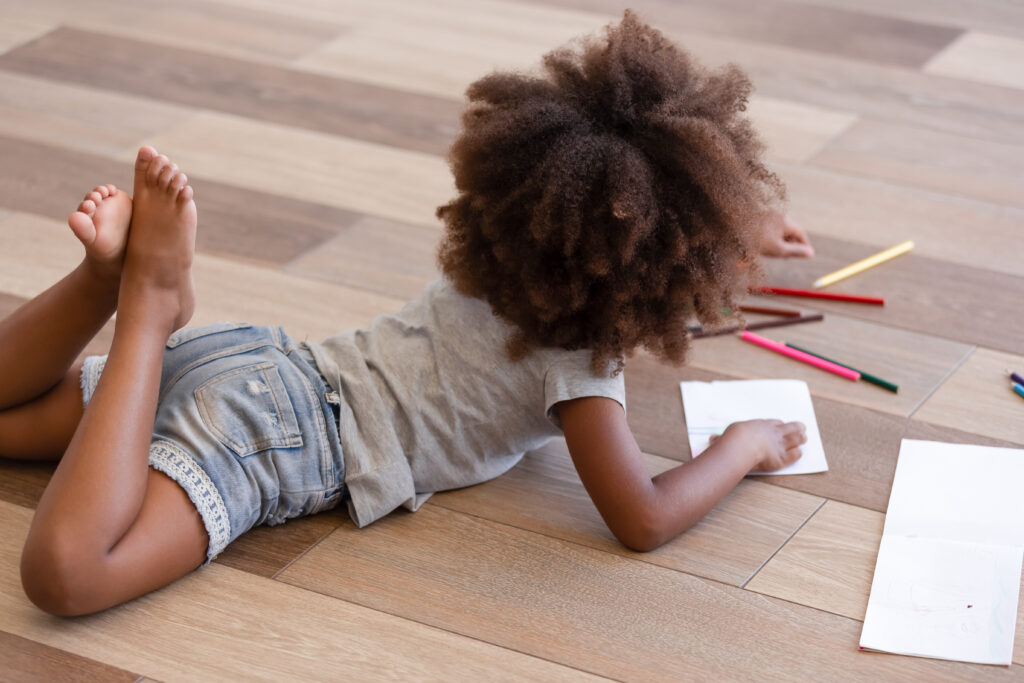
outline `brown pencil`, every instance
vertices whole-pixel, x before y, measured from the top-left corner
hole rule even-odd
[[[693,326],[689,328],[691,333],[694,338],[717,336],[739,332],[746,330],[757,330],[811,322],[822,321],[824,316],[820,313],[797,317],[787,317],[780,320],[776,320],[752,323],[743,327],[735,326],[714,331],[704,331],[701,326]]]

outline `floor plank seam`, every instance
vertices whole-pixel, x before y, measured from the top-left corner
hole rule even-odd
[[[960,360],[955,366],[951,368],[941,380],[918,402],[907,416],[908,419],[912,419],[915,413],[944,385],[967,361],[980,348],[977,346],[973,346]]]
[[[324,540],[339,528],[335,527],[327,531],[300,553],[294,557],[278,570],[269,578],[272,580],[277,580],[280,575],[320,544]]]
[[[803,521],[776,549],[770,556],[756,568],[739,587],[743,590],[749,583],[781,550],[817,513],[828,501],[828,498],[823,498],[821,502]]]

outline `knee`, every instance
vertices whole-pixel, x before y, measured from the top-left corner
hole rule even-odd
[[[29,600],[43,611],[56,616],[78,616],[93,611],[87,607],[93,591],[89,584],[90,565],[75,548],[73,543],[59,537],[35,538],[30,534],[22,555],[20,567],[22,586]]]

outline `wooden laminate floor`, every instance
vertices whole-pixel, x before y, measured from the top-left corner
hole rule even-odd
[[[563,443],[552,442],[495,482],[435,496],[418,514],[399,512],[359,531],[339,511],[252,531],[208,567],[161,591],[101,614],[70,620],[48,617],[26,601],[17,575],[21,545],[53,465],[0,461],[0,680],[432,679],[455,680],[1024,680],[1024,627],[1009,669],[858,652],[857,645],[901,437],[1024,447],[1024,402],[1008,390],[1004,368],[1024,369],[1024,265],[1024,5],[1010,0],[959,3],[924,0],[639,0],[630,6],[712,66],[734,61],[749,72],[757,88],[749,111],[768,142],[771,165],[789,185],[791,214],[811,232],[818,258],[770,265],[771,280],[782,286],[805,286],[821,274],[903,240],[916,240],[914,253],[836,285],[832,289],[888,297],[886,308],[787,301],[806,311],[824,311],[825,322],[769,331],[766,336],[824,349],[901,384],[899,395],[842,380],[723,336],[697,340],[687,367],[666,369],[641,353],[626,366],[629,419],[654,473],[689,458],[678,385],[682,379],[794,377],[810,384],[830,466],[828,474],[745,480],[696,527],[649,555],[627,552],[607,531],[578,481]],[[0,315],[7,314],[64,275],[81,256],[64,220],[86,190],[103,181],[130,187],[130,160],[140,143],[152,144],[173,157],[192,178],[200,211],[195,325],[226,319],[281,324],[295,337],[321,338],[396,309],[436,275],[434,251],[440,231],[433,212],[454,190],[444,155],[455,133],[467,83],[495,67],[530,68],[547,51],[622,16],[621,0],[185,0],[122,3],[111,0],[0,0]],[[111,341],[109,324],[87,350],[101,354]]]

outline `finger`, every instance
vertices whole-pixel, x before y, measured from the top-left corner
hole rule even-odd
[[[796,241],[805,244],[809,244],[809,239],[805,230],[788,216],[784,217],[783,232],[783,238],[787,241]]]
[[[805,432],[801,431],[796,431],[794,432],[789,432],[784,436],[783,441],[784,446],[788,449],[794,448],[806,443],[807,439]]]
[[[809,258],[813,257],[814,253],[813,247],[808,244],[803,244],[796,242],[786,242],[780,245],[779,256],[786,258]]]

